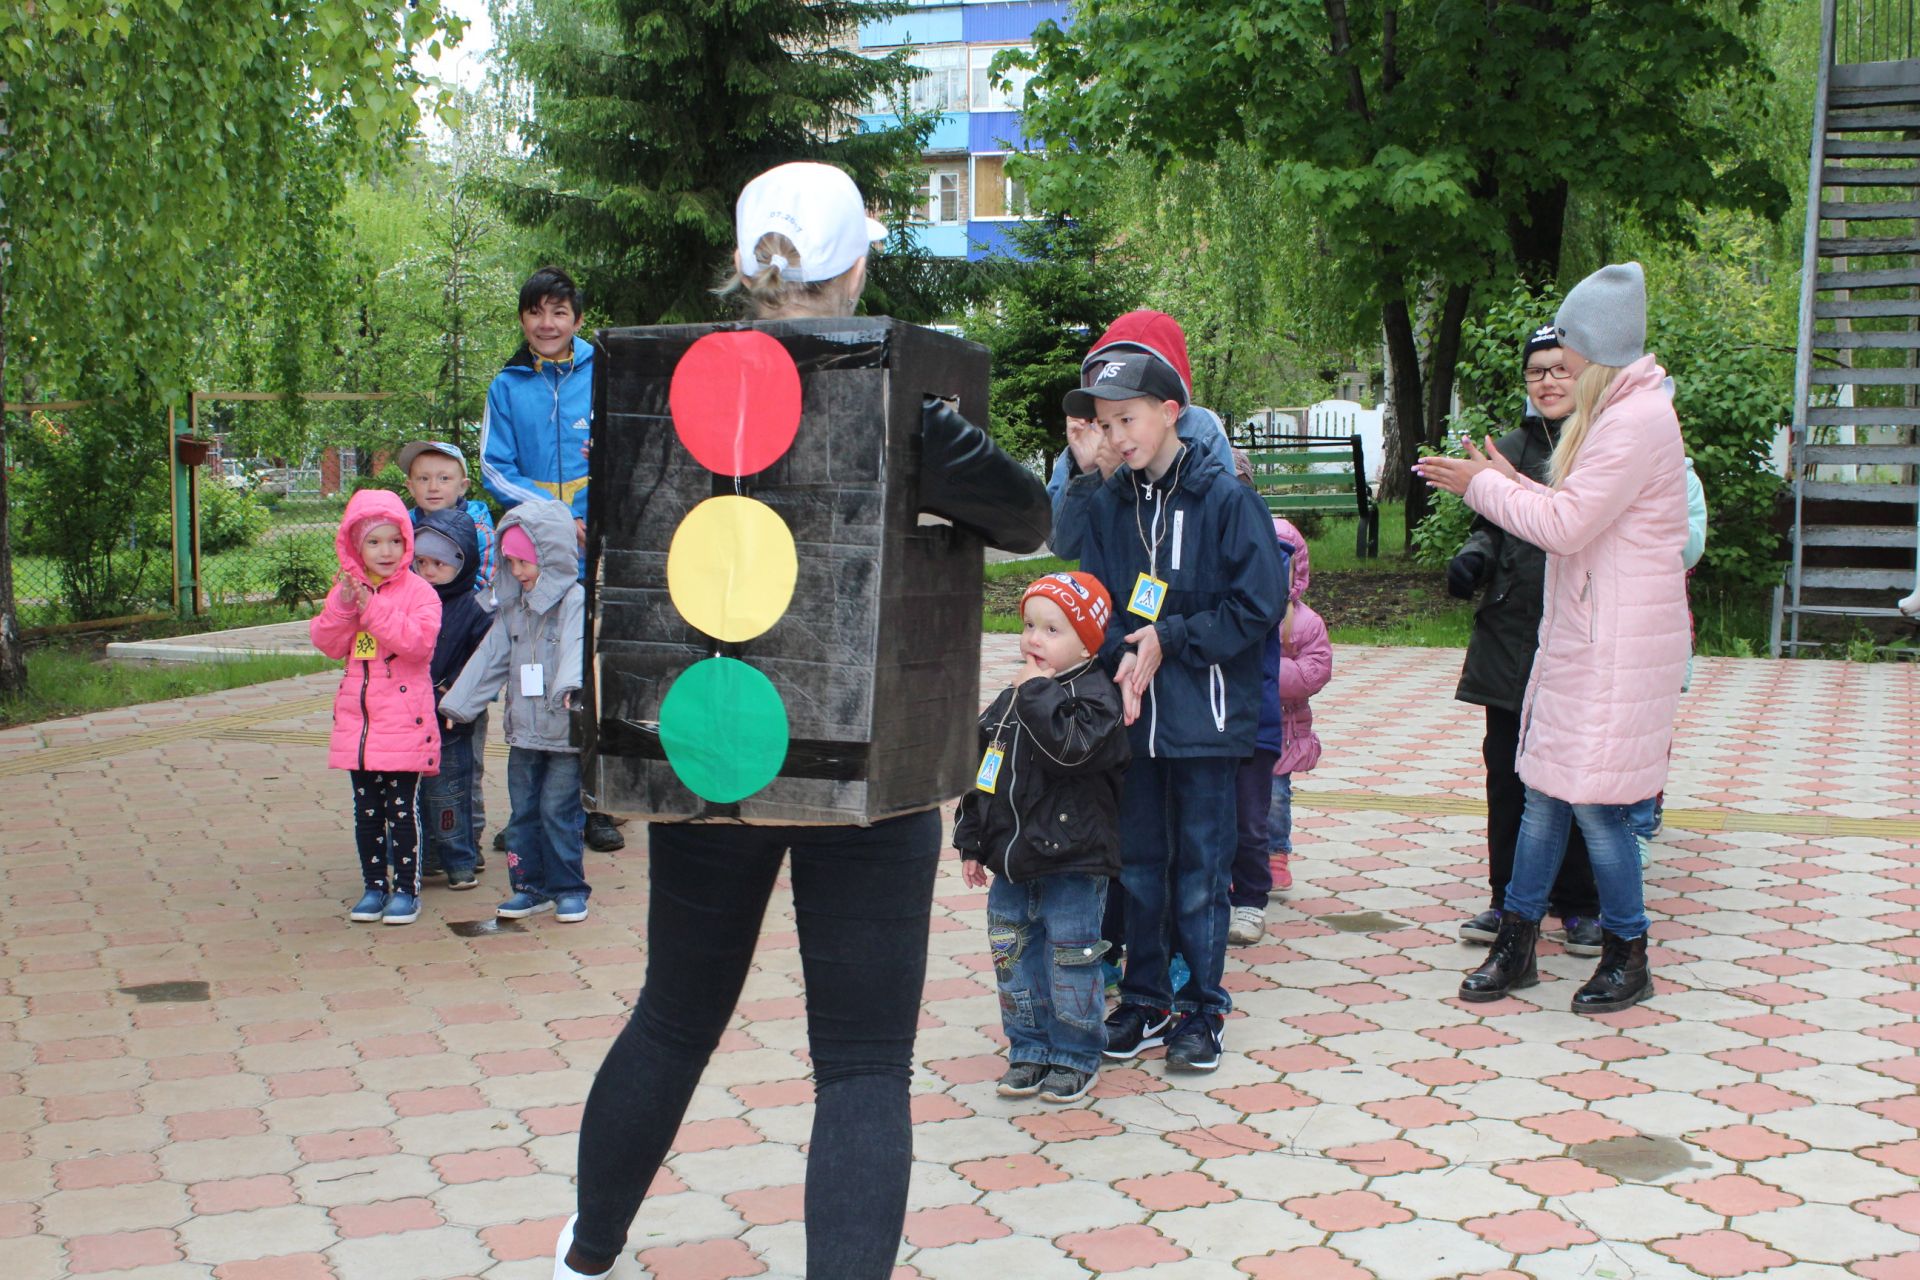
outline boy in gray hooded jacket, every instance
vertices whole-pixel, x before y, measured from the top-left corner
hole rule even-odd
[[[505,834],[512,895],[496,909],[499,916],[519,919],[552,909],[562,923],[585,920],[590,890],[583,872],[584,810],[582,806],[580,755],[570,739],[571,699],[582,683],[585,590],[576,579],[577,543],[573,513],[564,503],[543,500],[523,503],[507,513],[498,530],[506,571],[496,576],[497,615],[489,633],[441,701],[440,713],[451,722],[471,722],[506,685],[504,736],[510,748],[508,777],[512,814]]]

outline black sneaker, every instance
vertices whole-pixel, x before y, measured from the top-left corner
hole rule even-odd
[[[1039,1089],[1039,1097],[1044,1102],[1058,1104],[1075,1102],[1086,1096],[1095,1081],[1095,1073],[1057,1065],[1049,1071]]]
[[[1569,954],[1581,956],[1598,956],[1603,953],[1604,931],[1596,918],[1569,915],[1563,918],[1565,933],[1564,948]]]
[[[609,853],[625,849],[625,840],[610,818],[606,814],[590,813],[587,817],[585,832],[585,844],[596,852]]]
[[[492,850],[499,852],[506,852],[506,832],[504,827],[501,830],[497,832],[492,842]]]
[[[1171,1020],[1168,1012],[1137,1005],[1123,1004],[1105,1019],[1106,1043],[1103,1056],[1116,1060],[1130,1060],[1142,1052],[1165,1043],[1165,1031]]]
[[[1040,1091],[1043,1080],[1048,1079],[1050,1068],[1045,1064],[1026,1062],[1011,1063],[1000,1080],[996,1090],[999,1096],[1011,1098],[1031,1097]]]
[[[1224,1020],[1218,1015],[1194,1012],[1186,1014],[1167,1041],[1166,1065],[1169,1070],[1197,1072],[1210,1072],[1218,1067],[1221,1054],[1221,1028]]]
[[[1461,925],[1458,932],[1462,941],[1490,944],[1498,937],[1502,917],[1498,910],[1489,909],[1480,913]]]
[[[427,880],[438,879],[446,876],[447,872],[443,864],[436,859],[427,862],[422,872],[422,878]]]
[[[477,887],[478,882],[474,871],[469,869],[453,869],[446,872],[449,890],[459,891],[470,890]]]
[[[483,852],[477,849],[475,861],[473,870],[477,873],[486,869],[486,860]],[[502,840],[504,837],[504,833],[502,833]]]

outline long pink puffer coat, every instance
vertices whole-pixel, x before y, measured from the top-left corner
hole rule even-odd
[[[1509,532],[1549,552],[1538,653],[1525,695],[1517,770],[1525,784],[1568,803],[1630,804],[1651,798],[1665,786],[1673,724],[1690,646],[1683,554],[1688,526],[1684,451],[1664,372],[1649,354],[1621,371],[1603,398],[1573,467],[1557,489],[1483,470],[1467,488],[1466,503]]]
[[[1326,622],[1301,599],[1310,584],[1310,558],[1308,541],[1289,520],[1275,518],[1276,535],[1291,548],[1291,639],[1284,639],[1278,680],[1283,716],[1283,750],[1273,770],[1276,775],[1310,771],[1320,760],[1322,745],[1313,728],[1313,716],[1309,699],[1324,689],[1331,677],[1333,659]],[[1284,619],[1279,629],[1284,637],[1290,628]]]
[[[393,493],[367,489],[352,496],[335,539],[340,568],[351,581],[371,585],[373,593],[364,614],[356,610],[352,591],[343,582],[328,593],[324,610],[310,621],[310,636],[316,648],[329,657],[346,659],[346,668],[336,695],[328,762],[332,768],[437,774],[440,749],[430,663],[440,624],[440,602],[433,587],[412,571],[413,531],[407,510]],[[354,524],[371,515],[390,516],[401,532],[407,550],[407,565],[381,584],[373,585],[349,533]],[[376,653],[372,659],[350,657],[356,634],[363,630],[372,636]]]

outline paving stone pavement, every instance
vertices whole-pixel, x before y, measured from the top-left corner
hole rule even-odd
[[[1920,1278],[1920,695],[1906,666],[1703,660],[1684,706],[1665,834],[1648,877],[1659,995],[1627,1013],[1581,1020],[1565,1006],[1591,964],[1544,947],[1542,984],[1524,998],[1466,1007],[1452,995],[1473,954],[1451,935],[1484,894],[1476,711],[1451,702],[1458,652],[1340,648],[1334,682],[1316,703],[1327,758],[1298,788],[1296,889],[1273,909],[1267,940],[1231,953],[1229,1054],[1215,1076],[1170,1080],[1153,1059],[1105,1072],[1088,1104],[1062,1109],[996,1098],[1001,1038],[983,934],[984,899],[947,867],[938,886],[914,1100],[917,1166],[898,1276],[935,1280],[1146,1272],[1159,1280],[1480,1277]],[[637,825],[624,855],[590,858],[591,920],[464,938],[447,927],[489,918],[494,896],[432,889],[416,926],[349,926],[343,914],[359,883],[339,777],[323,768],[327,675],[0,732],[0,1276],[13,1280],[85,1275],[135,1280],[545,1280],[553,1232],[570,1207],[576,1129],[588,1082],[643,977],[646,852]],[[798,957],[788,901],[777,896],[739,1017],[710,1068],[631,1242],[648,1274],[663,1280],[797,1275],[809,1099]],[[1011,637],[990,637],[983,669],[990,694],[1014,669]],[[495,769],[490,811],[507,811]]]

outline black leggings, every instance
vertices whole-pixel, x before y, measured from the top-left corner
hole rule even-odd
[[[1515,771],[1521,719],[1517,712],[1487,706],[1483,757],[1487,771],[1489,882],[1492,909],[1502,910],[1507,886],[1511,878],[1525,803],[1525,787]],[[1557,917],[1578,916],[1597,920],[1600,912],[1598,892],[1584,838],[1577,823],[1571,826],[1566,852],[1550,896],[1550,911]]]
[[[421,878],[419,809],[420,773],[414,772],[352,770],[354,830],[366,888],[419,895]],[[393,871],[389,884],[389,864]]]
[[[751,965],[768,899],[788,849],[816,1095],[804,1204],[809,1276],[854,1280],[889,1277],[902,1235],[912,1157],[909,1085],[925,972],[930,908],[941,843],[940,814],[929,810],[869,827],[762,828],[706,824],[652,824],[649,829],[650,892],[645,982],[633,1014],[598,1071],[581,1120],[576,1246],[591,1258],[615,1257],[681,1123],[695,1086],[731,1017]]]

